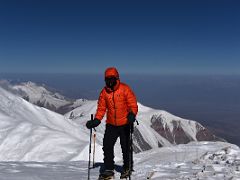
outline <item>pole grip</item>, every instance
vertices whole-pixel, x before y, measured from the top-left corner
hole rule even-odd
[[[91,121],[95,120],[94,119],[94,114],[91,114]],[[95,132],[97,131],[95,130],[97,129],[93,128]]]

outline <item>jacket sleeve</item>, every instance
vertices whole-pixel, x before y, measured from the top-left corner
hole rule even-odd
[[[131,110],[136,116],[138,112],[138,108],[137,101],[136,97],[134,93],[131,89],[131,88],[127,86],[126,94],[127,100],[127,105],[130,113]]]
[[[104,92],[104,89],[103,89],[100,94],[98,101],[98,104],[96,113],[95,118],[100,119],[98,120],[102,120],[105,114],[106,110],[106,104]]]

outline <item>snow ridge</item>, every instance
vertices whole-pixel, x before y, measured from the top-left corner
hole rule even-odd
[[[63,161],[77,157],[88,144],[88,140],[89,136],[86,128],[73,124],[71,120],[67,119],[61,115],[43,108],[33,105],[25,100],[10,93],[1,88],[0,89],[0,141],[1,139],[0,146],[0,160],[3,161]],[[81,160],[87,159],[85,158]]]
[[[200,124],[195,121],[187,120],[173,115],[165,111],[161,110],[157,110],[141,105],[143,104],[138,103],[139,108],[139,112],[137,118],[139,125],[135,127],[134,138],[133,136],[134,144],[134,151],[139,152],[147,150],[164,146],[171,146],[175,144],[179,144],[191,142],[191,141],[216,140],[214,135],[209,132]],[[97,106],[97,101],[90,101],[64,115],[65,117],[70,119],[76,124],[84,126],[86,122],[89,118],[91,114],[95,113]],[[98,134],[102,134],[100,135],[103,136],[105,128],[105,116],[101,124],[98,128]],[[198,136],[202,135],[201,140]],[[208,136],[204,137],[203,135],[207,134]],[[208,132],[209,134],[205,133]]]

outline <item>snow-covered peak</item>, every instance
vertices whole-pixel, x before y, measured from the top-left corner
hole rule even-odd
[[[4,80],[0,80],[0,87],[2,87],[8,91],[11,92],[16,95],[23,98],[31,103],[36,105],[40,107],[44,107],[52,111],[57,112],[61,114],[65,114],[65,113],[70,111],[75,108],[81,106],[84,102],[88,101],[84,99],[79,99],[75,100],[68,98],[67,98],[54,90],[52,90],[44,85],[40,85],[30,81],[28,82],[24,82],[16,84],[11,83],[8,81]]]
[[[62,106],[66,105],[70,103],[69,101],[65,99],[66,98],[58,93],[52,92],[48,90],[44,87],[36,84],[32,82],[25,82],[17,85],[13,85],[12,88],[15,90],[17,90],[24,93],[24,95],[23,97],[30,102],[34,104],[36,104],[45,107],[49,106],[49,109],[52,105],[53,109],[55,107],[56,109]]]

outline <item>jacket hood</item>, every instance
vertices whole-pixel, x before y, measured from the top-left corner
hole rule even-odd
[[[105,72],[105,78],[108,77],[113,76],[117,78],[117,84],[115,85],[113,90],[105,86],[106,91],[109,93],[113,91],[115,91],[119,88],[120,84],[119,74],[116,68],[114,67],[110,67],[106,69]]]
[[[117,78],[118,80],[119,78],[119,74],[116,68],[114,67],[110,67],[106,69],[105,72],[105,78],[111,76],[113,76]]]

